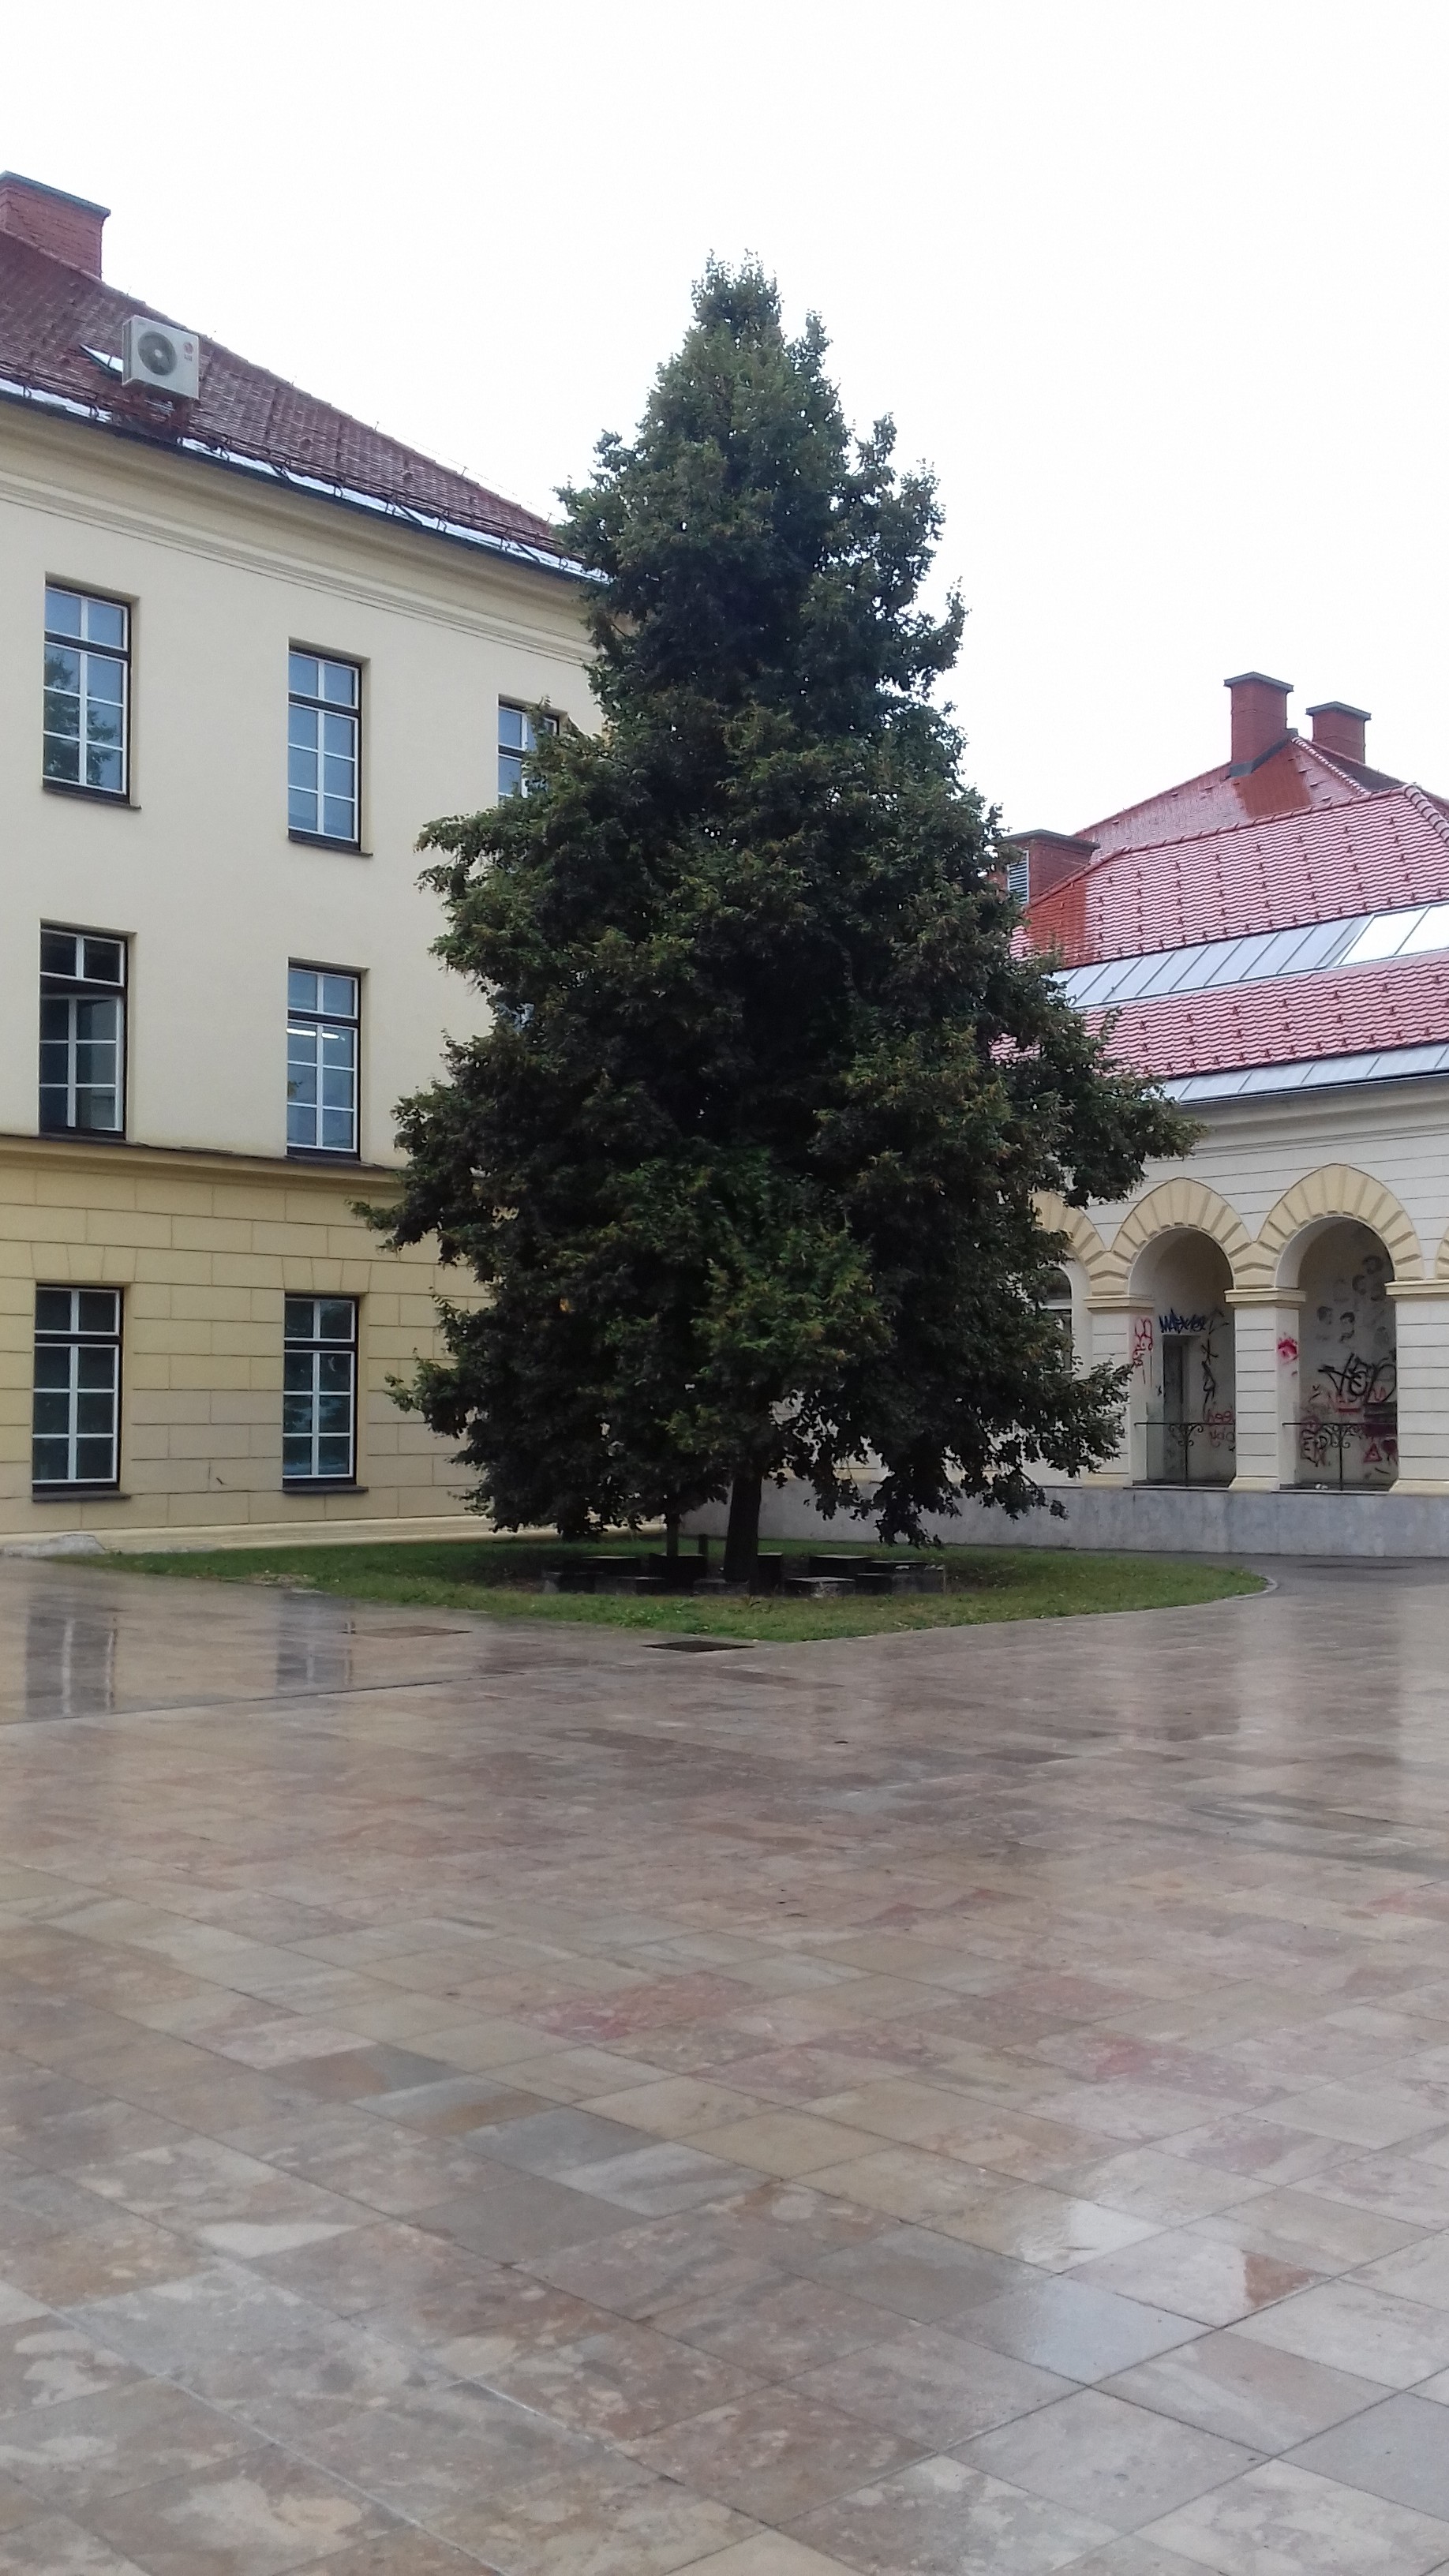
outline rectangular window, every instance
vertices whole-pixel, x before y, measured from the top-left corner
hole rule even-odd
[[[35,1487],[114,1487],[117,1482],[121,1299],[115,1290],[41,1286],[36,1291],[33,1422],[33,1480]]]
[[[288,974],[287,1136],[288,1151],[358,1154],[359,978],[349,973],[293,964]]]
[[[123,1134],[124,1116],[126,943],[113,935],[41,927],[39,1123],[41,1133]]]
[[[293,649],[289,656],[288,811],[289,831],[307,837],[358,846],[360,839],[359,770],[360,734],[360,665]]]
[[[48,585],[45,592],[43,775],[45,782],[124,800],[127,794],[127,728],[130,613],[123,604]]]
[[[534,712],[521,706],[499,701],[498,793],[500,800],[523,791],[525,762],[536,746],[538,732],[557,735],[560,721],[556,714]]]
[[[351,1481],[355,1473],[356,1377],[358,1307],[355,1299],[289,1296],[285,1299],[283,1429],[283,1476],[289,1484]]]

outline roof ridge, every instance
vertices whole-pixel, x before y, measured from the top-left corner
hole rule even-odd
[[[1081,876],[1121,861],[1141,863],[1160,851],[1184,851],[1197,842],[1222,841],[1244,832],[1260,833],[1286,824],[1318,824],[1347,809],[1366,803],[1386,802],[1395,797],[1406,796],[1449,844],[1449,819],[1433,807],[1424,790],[1400,783],[1384,790],[1364,791],[1340,805],[1290,809],[1281,814],[1249,818],[1159,843],[1135,844],[1102,854],[1069,877],[1058,880],[1037,899],[1042,905],[1052,901],[1061,889]]]
[[[1400,790],[1444,841],[1449,846],[1449,819],[1426,791],[1415,782],[1404,782]]]
[[[1181,793],[1211,780],[1219,780],[1226,776],[1229,763],[1217,763],[1205,771],[1140,799],[1103,817],[1073,833],[1072,838],[1086,839],[1111,824],[1120,822],[1169,796]]]

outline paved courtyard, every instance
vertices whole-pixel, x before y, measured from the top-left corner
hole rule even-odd
[[[0,1576],[0,2569],[32,2576],[460,2576],[479,2566],[511,2576],[951,2576],[1426,2575],[1449,2559],[1449,1595],[1438,1568],[1297,1569],[1274,1596],[1176,1612],[695,1657],[584,1627],[490,1628],[457,1617],[11,1561]]]

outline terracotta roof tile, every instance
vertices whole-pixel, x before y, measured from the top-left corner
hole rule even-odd
[[[133,313],[172,318],[9,235],[0,234],[0,380],[87,406],[103,428],[174,447],[179,432],[204,446],[408,512],[559,560],[559,541],[545,520],[340,411],[211,340],[201,339],[200,395],[178,422],[170,404],[138,388],[126,388],[87,351],[119,358],[122,322]]]
[[[1396,787],[1344,803],[1107,857],[1043,895],[1027,914],[1027,937],[1037,951],[1053,949],[1071,965],[1412,905],[1449,896],[1449,823],[1437,802],[1414,787]]]
[[[1089,1025],[1100,1027],[1105,1016],[1112,1018],[1111,1051],[1123,1062],[1161,1077],[1229,1068],[1289,1063],[1387,1048],[1449,1042],[1449,956],[1441,956],[1309,975],[1122,1006],[1115,1015],[1087,1014]]]

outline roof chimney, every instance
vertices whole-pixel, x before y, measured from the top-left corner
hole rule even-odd
[[[1287,702],[1292,686],[1257,672],[1246,672],[1224,681],[1231,694],[1231,740],[1230,773],[1236,776],[1252,769],[1288,737]]]
[[[8,171],[0,173],[0,233],[15,238],[73,268],[99,279],[102,275],[102,232],[110,209]]]
[[[1024,900],[1033,902],[1056,884],[1086,868],[1099,845],[1092,840],[1069,836],[1042,827],[1003,837],[1003,847],[1015,854],[1012,868],[1013,890]],[[1024,880],[1014,874],[1017,867],[1024,868]]]
[[[1330,754],[1362,766],[1366,761],[1366,725],[1370,719],[1369,712],[1340,701],[1328,701],[1310,708],[1308,712],[1312,721],[1312,740],[1314,745]]]

